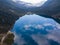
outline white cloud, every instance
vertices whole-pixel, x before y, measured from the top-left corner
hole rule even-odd
[[[16,35],[15,33],[14,42],[14,43],[18,43],[16,44],[21,45],[26,44],[26,43],[21,35]]]
[[[37,34],[33,34],[32,36],[31,34],[32,39],[36,42],[39,44],[37,45],[49,45],[49,44],[45,37],[44,36],[44,35]]]
[[[54,26],[50,23],[44,23],[46,24],[42,24],[45,26]]]
[[[53,31],[49,31],[51,32],[47,34],[46,37],[46,38],[51,39],[60,43],[60,30],[51,30]]]
[[[31,25],[26,25],[24,26],[25,30],[28,30]]]
[[[38,25],[35,26],[36,29],[42,29],[43,27],[43,26],[38,24]]]
[[[60,29],[60,24],[59,24],[55,26],[58,28],[56,29]]]

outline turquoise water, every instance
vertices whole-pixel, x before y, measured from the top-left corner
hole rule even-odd
[[[50,19],[50,18],[45,18],[45,17],[39,16],[35,14],[32,14],[32,15],[25,15],[25,16],[20,17],[15,23],[12,30],[10,31],[13,32],[14,34],[16,36],[14,37],[14,44],[13,45],[59,45],[59,37],[60,35],[59,35],[59,31],[58,30],[60,30],[60,28],[59,27],[60,25],[55,21],[53,19]],[[56,37],[56,40],[55,40],[55,37]],[[57,32],[58,34],[56,34]],[[58,37],[57,35],[59,35]],[[55,34],[56,34],[56,35]]]

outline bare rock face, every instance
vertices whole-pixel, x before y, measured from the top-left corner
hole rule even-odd
[[[5,36],[4,35],[1,41],[1,45],[12,45],[14,41],[14,36],[12,32],[11,34],[10,30]]]

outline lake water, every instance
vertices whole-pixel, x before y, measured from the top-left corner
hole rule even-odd
[[[14,36],[15,34],[14,41],[13,45],[60,45],[60,24],[59,24],[55,21],[52,19],[44,17],[34,14],[29,14],[31,15],[26,15],[19,18],[15,23],[12,30],[10,31],[13,32]]]

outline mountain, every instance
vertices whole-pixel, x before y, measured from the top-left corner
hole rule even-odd
[[[43,6],[39,7],[29,7],[23,6],[20,4],[15,3],[11,0],[7,0],[3,1],[5,0],[0,0],[0,21],[1,19],[0,24],[0,32],[5,31],[5,32],[9,31],[14,24],[16,20],[20,17],[25,15],[27,12],[31,12],[45,17],[52,18],[58,22],[59,24],[60,22],[60,0],[48,0]],[[12,21],[11,22],[11,20],[12,20]],[[5,24],[2,24],[3,23]]]

